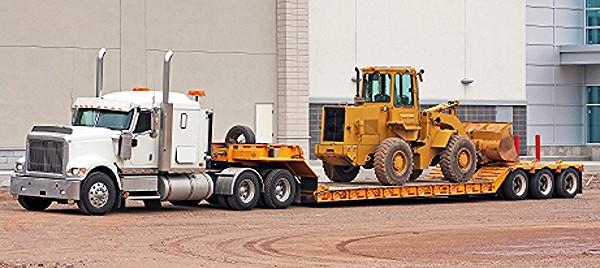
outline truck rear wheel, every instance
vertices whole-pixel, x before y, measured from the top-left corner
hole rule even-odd
[[[413,154],[411,149],[407,142],[400,138],[387,138],[377,148],[375,153],[374,168],[377,180],[385,185],[392,185],[401,184],[409,180],[413,171]]]
[[[572,168],[568,168],[557,176],[555,182],[555,192],[558,197],[565,198],[571,198],[575,197],[578,192],[580,186],[581,178],[580,173],[576,169]]]
[[[541,169],[529,178],[529,193],[533,198],[544,199],[551,198],[554,190],[554,178],[553,173],[546,169]]]
[[[473,176],[476,170],[477,158],[475,145],[468,139],[462,136],[454,135],[450,139],[445,150],[440,154],[440,166],[443,174],[446,179],[453,182],[466,182]]]
[[[52,200],[43,198],[26,196],[18,196],[18,202],[21,206],[27,210],[32,211],[42,211],[46,209],[52,204]]]
[[[336,182],[350,182],[354,180],[357,176],[360,170],[360,167],[350,166],[335,166],[327,164],[323,164],[323,168],[326,175],[331,181]]]
[[[267,208],[278,209],[288,208],[293,202],[296,192],[296,182],[292,174],[288,170],[282,169],[275,169],[267,174],[267,175],[264,179],[264,193],[261,198]]]
[[[77,204],[82,213],[92,215],[104,215],[108,213],[112,210],[117,199],[117,191],[113,181],[107,174],[100,172],[92,172],[87,178],[83,180],[80,193],[80,199]]]
[[[507,199],[512,200],[520,200],[525,198],[527,194],[528,190],[528,178],[526,173],[522,170],[515,170],[508,175],[498,191],[502,191],[502,195]]]
[[[225,139],[225,143],[226,145],[231,144],[252,144],[256,143],[255,135],[253,131],[250,127],[239,125],[237,125],[228,130]]]
[[[242,172],[236,179],[233,190],[233,195],[225,196],[227,203],[231,209],[236,210],[249,210],[255,207],[260,197],[260,186],[259,179],[257,175],[251,172]]]

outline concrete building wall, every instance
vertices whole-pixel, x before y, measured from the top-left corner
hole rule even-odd
[[[220,141],[229,127],[235,124],[254,126],[255,103],[277,103],[277,2],[273,0],[218,1],[202,0],[163,1],[155,0],[102,1],[76,0],[65,0],[48,2],[29,0],[18,1],[0,0],[0,23],[5,30],[0,35],[0,58],[4,63],[0,68],[0,127],[0,148],[23,149],[26,136],[32,125],[42,123],[69,124],[70,108],[73,99],[80,96],[94,96],[95,58],[100,47],[108,47],[108,53],[105,60],[105,92],[128,90],[136,86],[147,86],[153,89],[160,89],[161,81],[162,57],[167,49],[174,49],[171,86],[174,91],[185,92],[189,89],[206,89],[207,95],[202,101],[204,105],[215,109],[215,138]]]
[[[581,146],[585,143],[584,106],[584,99],[585,67],[560,65],[559,46],[584,44],[583,29],[584,17],[583,10],[585,0],[527,0],[527,91],[528,145],[534,145],[536,133],[542,136],[542,144],[548,146],[557,146],[576,147]],[[548,150],[549,155],[557,152],[554,150]],[[574,150],[572,154],[578,154],[579,150]]]
[[[351,100],[354,92],[354,85],[350,79],[354,76],[353,66],[386,65],[409,65],[425,69],[425,81],[421,87],[421,98],[430,103],[452,99],[460,99],[466,102],[489,105],[504,104],[525,104],[525,67],[523,63],[525,58],[525,5],[522,1],[514,0],[509,1],[497,0],[480,1],[476,0],[434,0],[430,1],[388,0],[334,0],[322,1],[316,0],[311,2],[310,13],[311,36],[310,56],[310,98],[316,102]],[[466,77],[476,81],[465,87],[460,81]]]

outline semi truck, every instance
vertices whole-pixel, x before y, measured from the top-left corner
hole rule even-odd
[[[152,91],[146,88],[135,88],[131,91],[102,94],[103,60],[107,50],[101,49],[98,55],[96,73],[96,98],[77,98],[72,106],[73,110],[71,126],[36,125],[26,137],[26,155],[15,163],[15,174],[11,177],[10,192],[24,209],[35,211],[45,210],[54,202],[77,205],[82,214],[103,215],[126,206],[126,200],[142,200],[147,209],[160,209],[163,200],[179,206],[196,206],[203,200],[232,210],[248,210],[258,206],[275,209],[287,208],[294,203],[304,204],[343,201],[400,198],[473,195],[499,195],[508,199],[564,197],[570,198],[581,192],[583,164],[558,161],[551,164],[536,162],[486,162],[479,165],[474,173],[467,178],[456,181],[448,181],[438,166],[428,174],[403,183],[389,185],[353,182],[320,182],[317,173],[310,167],[300,146],[283,144],[257,144],[252,130],[245,126],[233,126],[227,133],[223,142],[213,142],[213,111],[202,106],[199,100],[206,94],[201,90],[190,90],[187,95],[170,91],[170,68],[173,51],[168,51],[164,58],[162,91]],[[350,122],[345,122],[345,128],[351,128]]]

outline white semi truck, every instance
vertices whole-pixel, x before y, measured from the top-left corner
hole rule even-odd
[[[212,110],[203,108],[198,101],[205,93],[199,90],[189,90],[188,95],[169,92],[169,76],[172,51],[167,52],[164,59],[163,84],[162,91],[151,91],[145,88],[136,88],[129,92],[121,92],[102,95],[103,60],[106,50],[102,48],[98,54],[96,77],[96,98],[78,98],[73,105],[72,126],[39,125],[33,127],[26,140],[26,156],[18,160],[15,166],[15,175],[11,178],[10,191],[24,208],[30,210],[45,210],[52,202],[75,203],[84,214],[102,215],[125,205],[125,199],[142,200],[148,209],[159,209],[162,201],[170,201],[177,205],[196,205],[202,200],[207,199],[233,209],[244,210],[254,207],[259,201],[272,208],[284,208],[290,205],[297,194],[296,190],[299,181],[289,170],[272,168],[268,165],[253,168],[238,164],[212,163]],[[254,143],[254,134],[248,127],[235,126],[226,134],[227,143]],[[268,178],[268,184],[263,183]]]
[[[15,163],[15,174],[11,179],[10,191],[25,209],[37,211],[46,209],[54,202],[76,204],[84,214],[103,215],[125,206],[125,200],[142,200],[148,209],[161,208],[161,201],[168,201],[176,205],[194,206],[203,200],[234,210],[247,210],[259,205],[269,208],[286,208],[293,203],[320,203],[368,200],[483,195],[492,195],[511,200],[530,198],[572,198],[582,192],[582,164],[570,162],[545,163],[532,161],[489,163],[479,166],[474,175],[465,182],[449,182],[438,167],[412,182],[396,185],[381,185],[365,182],[344,183],[336,182],[318,182],[318,176],[305,160],[301,147],[297,145],[269,144],[256,144],[252,130],[244,126],[235,126],[228,131],[224,143],[214,143],[212,135],[212,111],[201,106],[198,100],[204,95],[204,91],[190,90],[187,95],[169,92],[169,73],[172,51],[165,54],[162,92],[138,87],[132,91],[102,95],[102,63],[105,52],[102,48],[98,56],[97,67],[96,98],[78,98],[73,105],[72,126],[35,126],[27,137],[26,156]],[[356,131],[356,122],[346,122],[345,132]]]

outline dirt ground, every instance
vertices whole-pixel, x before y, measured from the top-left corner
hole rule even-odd
[[[157,212],[144,211],[140,202],[130,202],[127,210],[102,217],[83,216],[72,206],[54,205],[46,212],[28,212],[20,208],[15,200],[11,200],[4,189],[0,194],[0,267],[97,267],[127,266],[162,267],[204,266],[208,267],[239,266],[249,267],[268,266],[289,267],[312,266],[395,266],[441,266],[478,267],[482,265],[507,266],[556,266],[585,267],[600,266],[600,190],[592,189],[573,199],[509,201],[478,199],[444,199],[350,203],[312,207],[295,207],[285,210],[257,209],[245,212],[225,211],[205,204],[195,208],[174,207],[165,203],[165,209]]]

